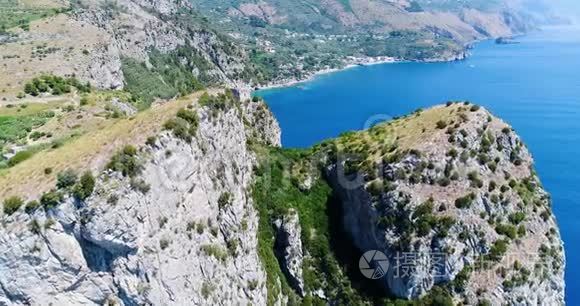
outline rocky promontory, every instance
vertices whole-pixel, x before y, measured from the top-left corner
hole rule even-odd
[[[532,157],[521,140],[509,126],[480,107],[466,103],[437,107],[358,133],[339,138],[335,144],[343,157],[326,167],[326,177],[342,203],[345,230],[360,250],[381,250],[390,260],[390,269],[382,280],[384,287],[400,298],[415,299],[422,297],[436,286],[448,287],[455,300],[475,304],[487,301],[494,305],[516,304],[556,305],[563,304],[563,272],[564,262],[563,247],[556,222],[552,214],[550,197],[543,188],[534,170]]]
[[[81,305],[163,305],[169,303],[203,305],[221,303],[271,305],[300,303],[353,304],[391,303],[399,299],[425,304],[454,305],[461,302],[472,305],[558,305],[564,303],[564,255],[559,231],[550,207],[551,201],[534,171],[532,156],[512,128],[484,109],[468,103],[448,103],[358,132],[350,132],[305,150],[280,149],[280,131],[268,108],[258,99],[241,101],[230,91],[213,96],[205,95],[189,104],[164,125],[166,130],[137,147],[128,146],[121,148],[99,174],[59,172],[56,187],[35,200],[22,193],[5,199],[0,234],[0,302],[7,305],[52,304]],[[383,276],[373,281],[364,278],[357,264],[362,253],[378,250],[388,258],[388,268]]]

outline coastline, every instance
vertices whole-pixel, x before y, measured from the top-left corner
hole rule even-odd
[[[361,58],[355,57],[347,57],[344,61],[344,66],[340,68],[327,68],[310,72],[303,78],[293,78],[280,80],[271,82],[263,86],[256,87],[251,90],[253,92],[272,89],[277,89],[287,87],[291,87],[300,84],[312,81],[318,77],[324,75],[347,70],[352,68],[386,64],[404,63],[411,62],[433,63],[442,62],[450,62],[464,60],[469,56],[470,44],[460,53],[446,57],[435,58],[422,60],[409,60],[385,56],[375,57],[365,57]]]
[[[481,39],[477,39],[465,44],[461,52],[445,56],[420,60],[411,60],[385,56],[373,57],[359,57],[349,56],[343,59],[344,66],[340,68],[327,68],[309,72],[302,78],[292,78],[273,81],[265,85],[252,87],[250,90],[250,96],[253,93],[264,90],[277,89],[287,87],[291,87],[300,84],[312,81],[318,77],[324,75],[347,70],[352,68],[376,65],[384,64],[407,63],[411,62],[422,63],[436,63],[461,61],[467,59],[471,54],[470,50],[472,50],[476,44],[486,41],[495,40],[500,36]],[[529,32],[527,33],[513,33],[509,37],[518,38],[528,35]]]
[[[322,75],[338,72],[362,66],[368,66],[382,64],[405,62],[404,60],[397,59],[393,57],[385,57],[376,57],[362,58],[348,57],[344,62],[344,66],[340,68],[327,68],[307,73],[306,77],[300,78],[293,78],[280,80],[271,82],[266,85],[254,88],[254,91],[273,89],[293,86],[299,84],[309,82]]]

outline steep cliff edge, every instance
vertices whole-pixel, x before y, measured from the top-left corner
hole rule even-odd
[[[461,302],[471,305],[564,305],[564,252],[557,225],[551,211],[551,201],[533,169],[533,160],[522,141],[509,126],[482,108],[468,103],[450,103],[427,110],[420,110],[409,116],[376,126],[366,131],[348,133],[304,151],[270,152],[265,162],[268,181],[258,181],[258,185],[269,184],[268,192],[257,193],[256,197],[263,218],[278,219],[298,209],[305,253],[295,256],[294,260],[303,261],[305,292],[316,299],[349,303],[379,299],[385,303],[395,298],[419,301],[424,304],[452,305]],[[386,255],[388,263],[385,271],[380,270],[376,280],[365,280],[358,269],[360,255],[368,251],[378,251]],[[380,268],[376,261],[371,269]]]
[[[87,173],[80,178],[66,171],[58,174],[57,188],[41,195],[37,201],[25,194],[10,194],[31,201],[25,204],[14,197],[5,199],[0,239],[0,303],[10,305],[39,304],[106,304],[132,305],[151,304],[238,304],[273,305],[303,303],[374,304],[405,303],[451,305],[459,303],[489,305],[563,304],[565,263],[559,231],[551,211],[550,200],[533,170],[533,159],[520,139],[510,127],[484,109],[468,103],[450,103],[377,125],[366,131],[347,133],[306,150],[284,150],[280,146],[280,129],[262,101],[239,101],[231,91],[186,102],[164,125],[165,131],[137,147],[121,146],[102,172],[91,180]],[[362,253],[377,250],[387,255],[388,267],[376,280],[365,279],[358,267]]]
[[[257,254],[257,216],[248,190],[252,181],[252,169],[256,162],[255,154],[246,147],[250,143],[279,144],[279,127],[262,103],[238,102],[231,96],[221,95],[216,98],[205,96],[199,104],[192,104],[166,125],[169,130],[154,138],[149,138],[146,145],[138,149],[128,146],[118,153],[95,181],[81,179],[75,184],[70,175],[60,175],[58,189],[45,193],[39,201],[5,214],[0,236],[0,304],[8,305],[41,304],[49,303],[63,305],[99,305],[188,304],[192,305],[224,303],[261,305],[265,303],[265,274]],[[85,199],[78,190],[91,190],[92,194]]]
[[[390,268],[383,281],[394,295],[413,300],[423,295],[436,285],[450,285],[454,296],[473,304],[480,300],[489,300],[492,305],[505,304],[537,304],[555,305],[563,303],[563,248],[555,220],[551,213],[549,196],[543,189],[534,171],[532,158],[521,140],[510,127],[479,107],[470,105],[451,105],[420,112],[388,125],[371,129],[365,136],[351,135],[339,140],[340,152],[350,155],[329,167],[327,173],[331,185],[341,199],[346,230],[360,250],[381,250],[390,260]],[[345,170],[344,164],[361,168],[363,186],[357,186]],[[362,155],[357,156],[357,146],[371,146]],[[378,160],[376,158],[391,150],[395,150]]]

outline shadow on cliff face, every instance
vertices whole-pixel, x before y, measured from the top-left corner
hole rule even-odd
[[[359,261],[363,253],[354,244],[350,235],[344,230],[343,221],[343,211],[341,202],[337,195],[333,194],[328,200],[326,212],[329,220],[330,239],[330,243],[333,252],[344,272],[352,283],[352,287],[362,296],[366,297],[370,300],[374,300],[377,303],[386,298],[393,298],[386,290],[384,286],[380,280],[372,280],[363,276],[359,268]]]

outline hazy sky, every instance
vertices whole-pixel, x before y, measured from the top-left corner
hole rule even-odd
[[[580,0],[550,0],[549,2],[551,6],[555,7],[554,8],[564,12],[572,12],[576,14],[580,14]]]

